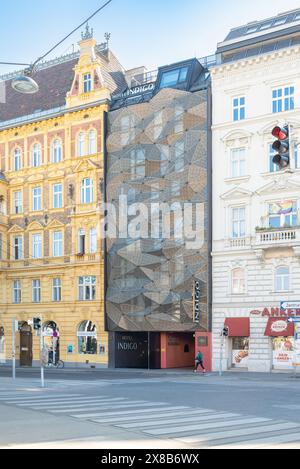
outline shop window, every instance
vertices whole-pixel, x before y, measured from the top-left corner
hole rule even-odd
[[[240,368],[238,367],[246,368],[248,367],[249,347],[249,338],[239,337],[234,337],[232,340],[232,365],[235,367]]]
[[[77,332],[78,342],[78,353],[81,355],[97,355],[97,330],[96,325],[89,321],[85,321],[80,324]]]

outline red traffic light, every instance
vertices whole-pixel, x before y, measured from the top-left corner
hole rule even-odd
[[[288,126],[286,126],[282,128],[278,126],[276,126],[272,131],[272,135],[276,138],[277,138],[282,141],[287,139],[289,135],[289,130]]]

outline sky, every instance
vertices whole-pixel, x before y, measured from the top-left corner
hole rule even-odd
[[[168,64],[193,57],[201,57],[215,53],[217,43],[223,41],[230,29],[249,22],[262,19],[291,9],[300,8],[300,0],[253,0],[249,1],[243,0],[114,0],[90,22],[94,30],[94,35],[98,42],[103,42],[105,32],[111,32],[110,47],[126,69],[143,65],[152,71],[159,66]],[[1,2],[0,55],[0,61],[32,62],[51,48],[105,2],[105,0],[15,0],[11,2]],[[81,38],[79,30],[53,53],[48,58],[52,58],[71,51],[74,43],[77,48],[77,43]],[[12,72],[20,67],[0,66],[0,73]]]

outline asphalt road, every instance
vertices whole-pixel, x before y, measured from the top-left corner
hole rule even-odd
[[[221,377],[213,374],[205,376],[195,375],[188,370],[180,371],[98,370],[84,371],[68,370],[46,370],[46,390],[40,390],[39,370],[17,370],[17,381],[13,383],[9,376],[10,370],[0,367],[0,447],[99,448],[172,448],[251,447],[287,447],[300,448],[300,381],[287,374],[265,374],[229,373]]]

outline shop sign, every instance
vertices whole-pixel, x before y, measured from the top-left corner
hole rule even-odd
[[[119,99],[137,96],[147,92],[154,91],[156,83],[149,83],[147,84],[138,86],[128,89],[124,92],[113,96],[113,99]]]
[[[286,317],[294,317],[299,315],[300,317],[300,309],[287,309],[285,310],[278,307],[265,307],[264,309],[260,310],[253,310],[250,312],[250,316],[255,317],[265,317],[274,318],[279,317],[277,318]]]
[[[73,352],[73,345],[68,345],[67,348],[67,352],[68,354],[72,354]]]
[[[199,281],[195,281],[194,288],[194,322],[196,323],[200,323],[201,311],[200,298],[201,300],[201,286]]]
[[[271,326],[272,333],[273,332],[278,333],[285,332],[287,328],[287,322],[285,321],[275,321]]]
[[[79,331],[77,334],[78,337],[90,337],[97,338],[97,332],[89,331],[91,332],[83,332]]]

